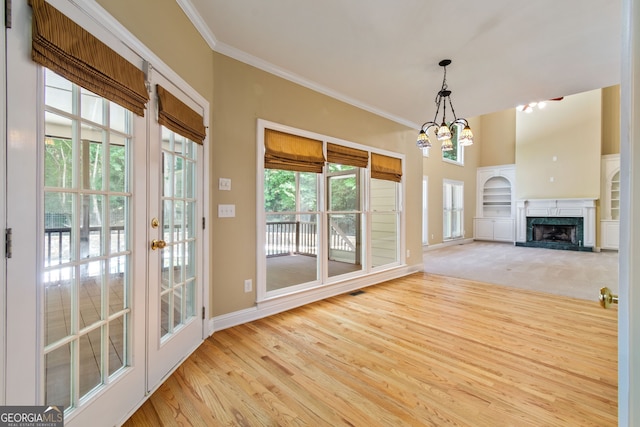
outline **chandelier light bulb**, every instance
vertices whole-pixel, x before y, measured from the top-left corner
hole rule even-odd
[[[441,141],[447,140],[448,139],[450,140],[452,135],[450,130],[449,128],[444,121],[443,121],[437,132],[437,139]]]
[[[442,143],[441,148],[443,152],[447,151],[451,151],[453,149],[453,145],[451,139],[446,139],[442,141]]]
[[[460,134],[458,141],[461,146],[468,146],[473,144],[473,134],[469,126],[467,125],[466,125]]]
[[[431,143],[426,132],[422,129],[419,134],[416,145],[420,148],[429,148],[431,147]]]

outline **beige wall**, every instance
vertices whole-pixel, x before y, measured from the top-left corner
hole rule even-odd
[[[413,256],[406,261],[410,264],[421,264],[421,157],[415,145],[416,131],[305,88],[211,51],[175,2],[150,0],[97,0],[100,4],[205,98],[210,102],[211,111],[209,134],[210,156],[208,167],[212,184],[208,186],[211,201],[210,212],[214,213],[218,204],[236,204],[236,218],[218,218],[212,214],[209,219],[211,243],[210,264],[210,314],[216,316],[255,306],[255,292],[245,293],[242,286],[245,279],[256,281],[256,213],[259,208],[256,202],[256,125],[259,118],[318,133],[407,155],[405,164],[407,248]],[[219,177],[232,178],[232,191],[217,191]]]
[[[620,86],[616,85],[602,89],[602,153],[603,155],[620,153]]]
[[[233,219],[213,219],[213,245],[211,257],[213,281],[212,309],[214,316],[253,306],[255,294],[244,294],[242,287],[243,279],[256,278],[256,212],[262,208],[256,203],[256,127],[258,118],[341,139],[406,154],[405,162],[407,246],[413,256],[406,261],[409,265],[421,263],[421,184],[422,168],[420,151],[415,146],[416,131],[313,91],[220,54],[214,53],[214,92],[212,135],[215,146],[211,179],[214,183],[221,177],[232,178],[232,192],[224,192],[211,188],[214,203],[235,203],[237,217]]]
[[[588,92],[569,96],[558,102],[548,102],[547,108],[529,114],[519,112],[516,116],[516,199],[599,198],[600,188],[601,128],[601,89]]]
[[[479,165],[480,167],[513,164],[515,163],[516,137],[516,109],[510,109],[481,116],[481,136],[482,142]]]

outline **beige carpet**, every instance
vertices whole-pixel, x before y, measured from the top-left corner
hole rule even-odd
[[[590,300],[597,301],[600,288],[607,285],[616,295],[618,291],[618,251],[582,252],[523,247],[507,243],[499,243],[475,241],[471,243],[449,246],[425,252],[423,257],[425,272],[527,289]]]

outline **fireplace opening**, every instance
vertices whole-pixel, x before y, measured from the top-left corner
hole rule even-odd
[[[575,225],[556,225],[534,224],[533,229],[532,240],[539,242],[556,242],[573,244],[577,244],[579,243],[576,236],[577,226]]]
[[[524,246],[545,248],[566,250],[589,251],[592,249],[584,246],[584,220],[580,217],[526,217],[527,229],[526,242],[517,242],[517,246]]]

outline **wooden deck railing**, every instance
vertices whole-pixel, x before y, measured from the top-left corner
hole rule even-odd
[[[288,222],[270,222],[266,224],[266,253],[267,257],[295,254],[317,256],[317,223],[298,221],[290,221]],[[350,252],[355,252],[355,245],[350,237],[332,222],[330,222],[330,229],[329,242],[330,248]]]

